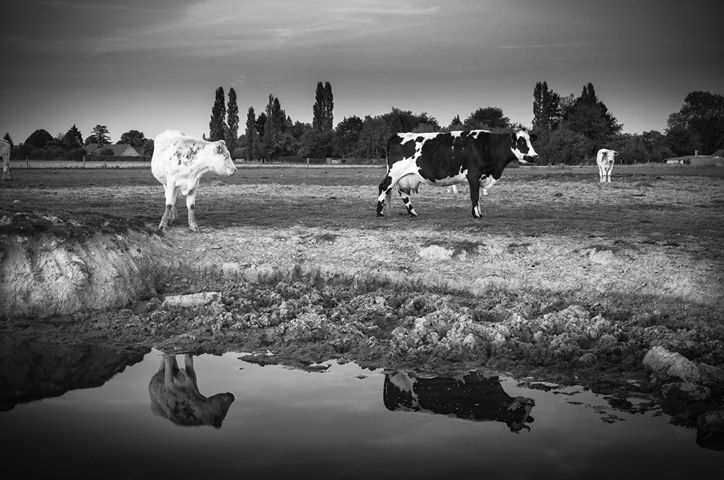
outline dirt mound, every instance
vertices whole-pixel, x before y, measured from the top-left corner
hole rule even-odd
[[[148,297],[155,294],[160,262],[166,262],[168,246],[157,236],[141,225],[135,225],[112,218],[97,215],[64,219],[58,216],[27,213],[0,213],[0,317],[46,317],[58,314],[65,315],[84,310],[96,310],[123,306],[136,299]]]

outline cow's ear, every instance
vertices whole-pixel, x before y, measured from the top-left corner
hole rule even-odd
[[[225,140],[221,139],[222,140],[218,140],[218,144],[219,143],[223,145],[225,145]]]

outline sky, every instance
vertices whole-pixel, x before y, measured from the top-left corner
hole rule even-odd
[[[444,0],[136,0],[108,2],[93,0],[4,0],[0,40],[0,135],[7,131],[18,144],[40,127],[55,135],[77,124],[85,138],[96,124],[106,125],[114,142],[127,130],[141,130],[150,139],[167,129],[177,129],[197,138],[207,132],[216,87],[236,89],[242,126],[249,106],[262,113],[272,93],[292,120],[311,123],[317,81],[332,83],[335,124],[346,117],[385,114],[393,107],[431,115],[444,127],[458,114],[463,120],[479,107],[499,106],[511,120],[529,126],[532,120],[533,89],[539,80],[561,95],[580,94],[584,84],[592,82],[599,97],[629,133],[665,129],[668,114],[679,110],[687,93],[698,89],[724,95],[724,42],[721,35],[721,0],[603,0]]]

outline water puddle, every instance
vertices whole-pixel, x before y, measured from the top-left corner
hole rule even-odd
[[[352,363],[324,363],[313,372],[244,362],[238,354],[186,356],[164,356],[160,351],[114,350],[110,348],[44,345],[19,349],[0,363],[0,440],[2,444],[3,478],[184,478],[231,474],[238,478],[441,478],[450,474],[470,478],[680,478],[694,474],[714,474],[724,468],[724,453],[697,447],[695,430],[675,426],[656,409],[629,403],[626,409],[615,409],[609,400],[579,388],[528,388],[533,384],[474,371],[457,378],[363,369]]]

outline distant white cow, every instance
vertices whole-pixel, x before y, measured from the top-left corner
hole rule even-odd
[[[600,183],[606,183],[611,182],[611,172],[613,167],[614,161],[614,156],[618,154],[616,151],[602,148],[598,150],[597,155],[597,164],[599,169]]]
[[[10,161],[11,147],[10,143],[3,139],[0,139],[0,159],[2,159],[2,167],[3,169],[2,180],[12,180],[12,175],[10,169]]]
[[[193,231],[198,230],[194,212],[196,190],[199,180],[205,173],[210,171],[220,175],[231,175],[237,170],[223,140],[212,142],[194,139],[179,131],[167,130],[156,137],[154,141],[154,151],[151,163],[151,169],[154,176],[164,187],[165,193],[165,210],[159,226],[160,231],[167,228],[168,224],[176,219],[175,202],[179,191],[186,196],[189,228]]]

